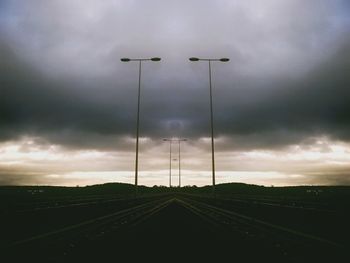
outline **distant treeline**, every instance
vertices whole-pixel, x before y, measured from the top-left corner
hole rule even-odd
[[[81,187],[43,186],[0,186],[0,195],[4,196],[5,195],[40,195],[66,196],[89,195],[131,195],[135,193],[135,186],[130,184],[118,183],[105,183],[107,184],[94,185]],[[263,186],[240,183],[228,183],[224,184],[218,184],[215,188],[215,193],[226,195],[235,194],[268,195],[309,196],[311,195],[316,196],[333,195],[335,194],[350,195],[350,186],[293,186],[283,187]],[[199,187],[195,186],[174,187],[156,186],[151,187],[143,186],[138,186],[138,194],[164,193],[169,192],[179,192],[199,194],[209,194],[213,193],[213,186],[208,186]]]

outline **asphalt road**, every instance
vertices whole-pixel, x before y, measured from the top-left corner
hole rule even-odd
[[[49,242],[44,241],[12,250],[7,254],[8,260],[3,262],[142,262],[151,262],[155,261],[170,262],[176,261],[182,262],[269,262],[344,262],[344,255],[324,247],[305,246],[282,239],[273,235],[257,234],[238,224],[237,231],[228,228],[222,223],[218,224],[207,217],[200,216],[182,205],[177,199],[175,199],[165,207],[153,214],[149,214],[131,223],[125,222],[125,226],[114,229],[112,224],[108,229],[101,230],[99,235],[88,238],[85,232],[75,233],[77,237],[66,237],[60,240],[55,238]]]
[[[95,262],[100,260],[105,261],[114,258],[122,257],[131,260],[137,260],[142,259],[143,261],[156,260],[171,260],[182,261],[190,259],[202,260],[209,259],[216,260],[226,258],[228,254],[235,258],[237,253],[242,258],[242,251],[237,238],[233,243],[234,237],[228,244],[228,238],[224,230],[197,216],[177,202],[172,202],[171,204],[155,214],[139,223],[135,226],[131,226],[124,230],[106,237],[93,243],[89,244],[89,249],[83,248],[75,250],[68,258],[73,262],[81,259],[82,255],[86,259]]]
[[[250,233],[235,232],[195,214],[175,200],[166,207],[153,215],[143,219],[135,225],[129,226],[119,231],[108,233],[104,236],[87,244],[77,248],[62,258],[70,262],[108,262],[122,258],[132,261],[141,261],[145,262],[158,261],[176,261],[205,262],[209,261],[216,262],[335,262],[342,259],[343,255],[337,255],[320,247],[305,247],[294,244],[283,244],[284,241],[264,236],[258,236],[252,237]]]

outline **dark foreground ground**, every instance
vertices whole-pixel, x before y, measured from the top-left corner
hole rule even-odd
[[[146,261],[153,260],[177,261],[196,260],[200,261],[209,260],[216,262],[227,262],[225,261],[233,262],[239,259],[248,261],[248,260],[265,258],[271,260],[284,258],[281,254],[277,255],[274,251],[264,251],[264,244],[248,242],[241,240],[240,237],[226,233],[221,229],[212,225],[198,217],[188,210],[175,202],[150,218],[136,226],[128,229],[116,235],[112,235],[104,240],[94,243],[89,246],[89,250],[86,251],[84,247],[74,253],[71,258],[72,262],[81,259],[83,253],[84,262],[86,259],[93,261],[112,259],[119,255],[130,260],[136,260],[141,259]]]
[[[3,262],[142,262],[159,261],[204,262],[208,261],[217,262],[349,262],[349,207],[344,199],[349,193],[347,188],[341,188],[341,192],[332,189],[332,193],[319,198],[314,197],[314,192],[306,192],[311,188],[296,194],[264,194],[256,192],[225,192],[214,197],[208,193],[177,191],[168,192],[157,189],[157,193],[144,193],[136,198],[131,194],[125,193],[121,194],[108,192],[102,195],[96,192],[92,195],[49,195],[44,198],[32,198],[22,199],[18,193],[16,201],[3,207],[1,217],[1,245]],[[304,193],[312,193],[309,199]],[[322,195],[325,189],[315,195]]]

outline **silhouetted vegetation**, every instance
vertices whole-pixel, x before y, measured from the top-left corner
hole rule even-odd
[[[11,196],[15,195],[28,197],[29,196],[58,196],[101,195],[109,195],[113,194],[124,195],[130,195],[135,193],[135,186],[131,184],[119,183],[107,183],[105,184],[93,185],[81,187],[45,186],[0,186],[0,196]],[[296,196],[321,196],[339,194],[350,195],[350,186],[299,186],[277,187],[270,186],[270,187],[240,183],[227,183],[216,185],[215,190],[217,194],[243,194],[266,195],[272,195],[277,196],[281,195]],[[170,188],[168,187],[156,185],[152,187],[142,186],[138,186],[138,193],[141,194],[160,193],[173,192],[181,192],[203,194],[211,194],[213,190],[212,186],[207,185],[202,187],[193,186],[175,187]]]
[[[0,186],[0,205],[10,205],[11,203],[22,202],[49,200],[66,199],[83,197],[110,196],[131,197],[135,195],[135,186],[131,184],[119,183],[105,183],[107,184],[94,185],[81,187],[43,186]],[[334,201],[342,203],[350,201],[350,186],[308,186],[270,187],[240,183],[216,184],[215,191],[216,195],[226,196],[239,195],[264,196],[278,198],[285,198]],[[156,186],[151,187],[143,186],[138,186],[138,195],[142,195],[166,193],[182,193],[212,195],[213,191],[212,186],[206,186],[200,187],[194,186],[174,187]]]

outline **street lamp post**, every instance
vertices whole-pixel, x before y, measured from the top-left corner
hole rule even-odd
[[[179,173],[179,187],[181,187],[181,142],[183,141],[187,141],[187,139],[178,139],[178,157]]]
[[[172,144],[171,146],[172,142],[172,139],[163,139],[163,141],[168,141],[169,143],[169,151],[170,149],[169,154],[170,152],[169,157],[169,188],[171,188],[171,183],[172,167],[172,146],[171,148]]]
[[[213,108],[212,89],[212,77],[211,62],[213,61],[224,62],[228,62],[229,58],[212,59],[192,57],[188,59],[192,62],[203,61],[208,61],[209,71],[209,76],[210,106],[210,112],[211,132],[211,141],[212,161],[212,180],[213,192],[215,195],[215,161],[214,142],[214,127],[213,123],[214,121],[213,112]]]
[[[139,130],[140,110],[140,105],[141,85],[141,74],[142,62],[145,61],[152,61],[156,62],[161,60],[162,59],[158,57],[154,57],[152,58],[145,58],[147,59],[141,58],[134,59],[126,58],[121,58],[121,61],[124,62],[136,61],[139,62],[139,70],[138,89],[138,98],[137,115],[136,134],[136,151],[135,170],[135,192],[137,195],[138,177],[138,165],[139,145]]]
[[[169,180],[169,184],[171,188],[171,174],[172,176],[171,169],[171,160],[172,162],[171,155],[172,152],[171,147],[171,143],[174,142],[178,142],[178,158],[179,172],[178,171],[179,179],[179,187],[181,187],[181,142],[186,141],[188,140],[186,139],[163,139],[163,141],[169,141],[170,147],[170,165]],[[173,159],[174,161],[177,159]]]

